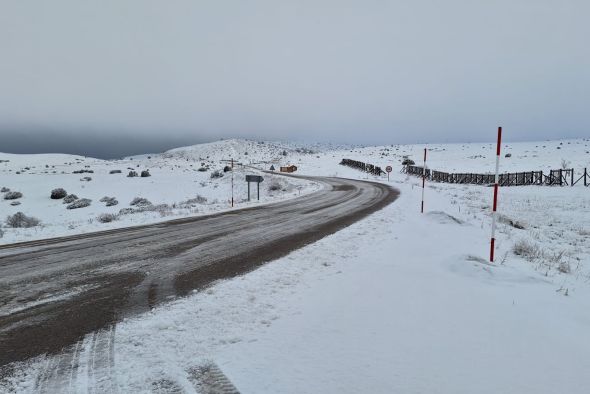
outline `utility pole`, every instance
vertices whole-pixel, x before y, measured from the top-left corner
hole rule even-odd
[[[232,157],[230,160],[224,159],[220,161],[223,163],[232,163],[230,164],[231,168],[231,206],[233,209],[234,205],[234,160]],[[239,165],[241,163],[235,163]]]

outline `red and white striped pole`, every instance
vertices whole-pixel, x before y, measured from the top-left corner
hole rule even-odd
[[[490,262],[494,262],[495,241],[496,219],[497,204],[499,185],[499,166],[501,145],[502,127],[498,127],[497,146],[497,152],[495,172],[495,178],[493,199],[492,218],[492,229],[490,251]]]
[[[423,172],[422,181],[423,179],[422,190],[422,194],[421,209],[421,213],[424,213],[424,199],[425,189],[426,169],[426,160],[427,150],[428,149],[424,148],[424,157]]]

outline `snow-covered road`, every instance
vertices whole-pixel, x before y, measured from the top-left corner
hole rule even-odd
[[[203,217],[188,218],[150,225],[48,240],[0,246],[0,366],[48,352],[53,353],[80,340],[87,334],[109,326],[127,316],[148,310],[160,303],[208,285],[216,280],[241,274],[334,232],[391,203],[399,195],[396,190],[383,184],[347,179],[305,177],[324,184],[322,190],[290,201]]]

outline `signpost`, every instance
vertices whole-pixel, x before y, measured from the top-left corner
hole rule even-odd
[[[259,187],[260,183],[264,180],[262,176],[256,175],[246,175],[246,180],[248,183],[248,201],[250,201],[250,183],[253,182],[257,183],[257,199],[259,200],[260,195],[259,191]]]
[[[386,170],[388,178],[388,183],[389,181],[389,175],[392,170],[392,167],[388,165],[387,167],[386,165]]]

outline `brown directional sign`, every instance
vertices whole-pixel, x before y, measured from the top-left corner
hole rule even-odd
[[[263,177],[258,175],[246,175],[246,181],[249,182],[254,182],[259,183],[263,181]]]

